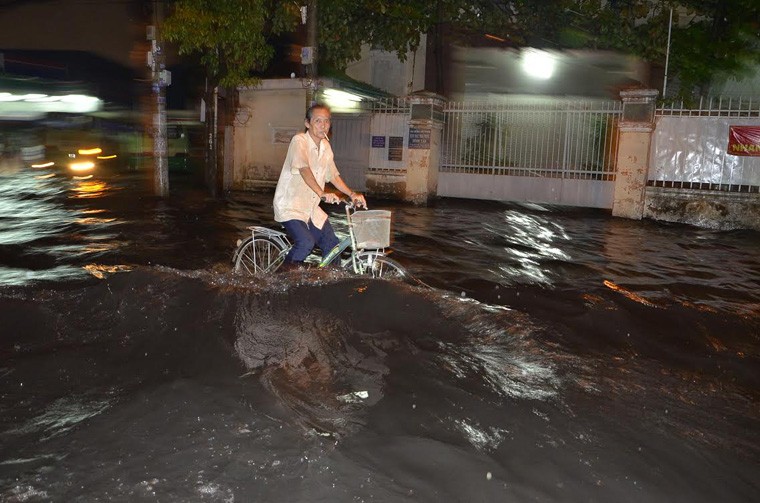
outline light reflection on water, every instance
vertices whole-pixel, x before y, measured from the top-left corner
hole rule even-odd
[[[724,232],[611,218],[603,211],[443,199],[425,208],[383,201],[370,201],[375,206],[393,210],[393,256],[427,284],[473,295],[486,293],[489,301],[499,301],[500,294],[490,295],[495,287],[533,286],[542,288],[575,289],[592,298],[610,289],[630,299],[641,299],[652,304],[704,306],[752,315],[760,304],[760,265],[756,248],[760,240],[756,232]],[[210,199],[202,188],[173,184],[171,197],[163,200],[152,197],[146,177],[120,174],[79,181],[58,175],[41,181],[33,176],[41,170],[29,170],[3,177],[0,187],[0,246],[6,246],[0,282],[19,283],[19,273],[11,268],[33,270],[31,277],[57,279],[62,267],[78,268],[85,277],[84,265],[95,263],[110,265],[155,264],[194,269],[227,267],[236,241],[247,233],[248,225],[277,225],[272,221],[271,192],[233,193],[223,199]],[[347,233],[342,210],[330,206],[331,219],[338,235]]]
[[[72,204],[67,201],[89,200],[92,204],[112,194],[116,188],[106,180],[77,180],[67,177],[56,171],[40,174],[40,170],[22,170],[0,178],[0,245],[7,248],[1,252],[3,259],[0,263],[0,283],[17,285],[44,280],[68,280],[87,276],[82,263],[112,251],[119,245],[111,228],[122,222],[105,208]]]
[[[79,198],[94,198],[103,197],[110,189],[107,183],[99,180],[98,181],[88,180],[77,180],[71,190],[72,192],[70,197]]]

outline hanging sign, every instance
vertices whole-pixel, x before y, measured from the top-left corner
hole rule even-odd
[[[728,153],[737,156],[760,156],[760,126],[729,126]]]

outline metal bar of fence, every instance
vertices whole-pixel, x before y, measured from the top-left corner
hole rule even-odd
[[[447,169],[455,169],[456,163],[467,169],[476,166],[486,168],[501,169],[507,166],[534,172],[540,166],[547,166],[560,176],[566,170],[570,177],[599,178],[598,172],[609,173],[610,158],[615,152],[615,142],[611,140],[615,120],[621,113],[621,106],[616,102],[606,105],[595,103],[591,106],[582,104],[575,107],[545,106],[496,106],[490,108],[486,105],[462,102],[448,104],[444,109],[446,132],[443,157],[446,161]]]

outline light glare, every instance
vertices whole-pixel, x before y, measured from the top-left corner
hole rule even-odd
[[[95,164],[91,161],[82,161],[80,162],[74,162],[69,165],[70,169],[77,172],[86,171],[94,168]]]
[[[531,77],[542,80],[547,80],[552,77],[555,69],[556,62],[553,56],[549,52],[533,49],[526,49],[522,55],[522,67],[524,72]]]
[[[79,149],[78,152],[79,155],[94,155],[102,153],[102,149],[98,147],[94,147],[96,148],[84,149]]]

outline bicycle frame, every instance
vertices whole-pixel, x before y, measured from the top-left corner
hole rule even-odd
[[[348,224],[349,236],[340,241],[340,243],[323,256],[317,267],[323,268],[329,265],[347,249],[351,247],[351,255],[350,259],[353,272],[357,274],[361,274],[365,273],[363,264],[357,260],[357,256],[360,252],[367,251],[373,252],[377,255],[385,255],[384,249],[376,249],[366,250],[357,248],[351,215],[351,211],[354,207],[353,203],[346,201],[342,201],[345,205],[346,219]],[[266,227],[258,226],[250,227],[254,240],[257,235],[266,237],[276,242],[282,250],[278,256],[275,262],[280,264],[291,248],[292,244],[286,234],[287,233]],[[340,263],[341,267],[347,267],[349,259],[343,260],[341,258]]]
[[[273,263],[278,265],[275,269],[281,264],[292,245],[287,236],[286,233],[262,226],[253,226],[248,228],[251,229],[252,239],[255,239],[258,235],[266,237],[274,241],[278,246],[282,250]],[[256,256],[256,248],[253,249],[254,261]]]
[[[357,246],[354,230],[353,222],[351,216],[351,211],[355,206],[349,201],[343,201],[345,205],[346,219],[349,231],[349,236],[345,238],[326,255],[322,259],[318,267],[322,268],[332,263],[335,257],[339,255],[350,246],[351,250],[351,262],[354,273],[359,274],[364,274],[363,266],[356,259],[358,253],[365,250],[360,250]],[[384,250],[375,250],[378,255],[385,255]],[[348,261],[341,261],[341,266],[346,266]]]

